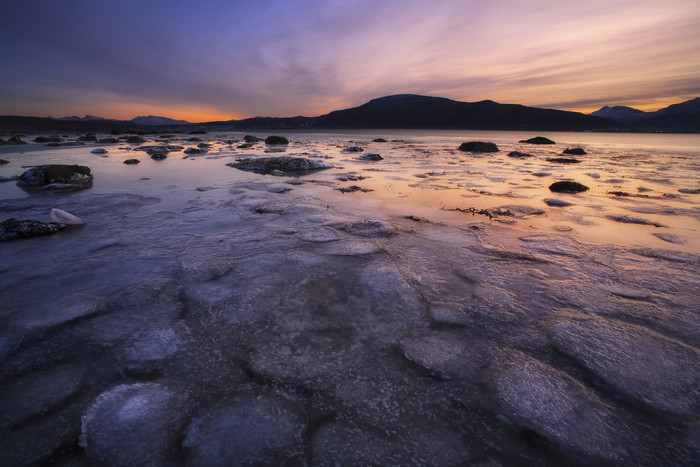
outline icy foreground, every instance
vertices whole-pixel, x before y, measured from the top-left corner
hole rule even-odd
[[[700,256],[667,249],[587,245],[564,234],[528,232],[469,214],[461,227],[390,214],[355,210],[294,191],[275,190],[285,179],[253,174],[246,182],[188,190],[183,202],[167,202],[168,194],[94,193],[53,194],[0,201],[0,212],[9,217],[45,218],[56,205],[86,222],[51,236],[0,243],[0,279],[2,334],[0,338],[0,464],[19,465],[50,462],[75,465],[285,465],[566,465],[689,465],[698,462],[700,399],[700,337],[698,322]]]

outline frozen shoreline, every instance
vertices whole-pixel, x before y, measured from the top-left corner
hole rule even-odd
[[[92,189],[67,195],[34,196],[0,201],[2,216],[47,219],[50,207],[59,207],[84,219],[88,224],[47,237],[0,243],[2,312],[2,449],[17,464],[46,460],[213,464],[234,456],[252,462],[324,465],[333,462],[446,464],[493,461],[503,465],[614,462],[644,464],[696,462],[698,425],[700,256],[673,248],[585,243],[564,233],[532,229],[522,212],[513,226],[458,212],[432,210],[408,203],[387,210],[387,198],[371,178],[360,185],[377,188],[377,192],[342,194],[331,189],[335,174],[297,178],[322,182],[287,186],[287,178],[228,172],[206,184],[161,181],[151,175],[155,190],[117,192]],[[280,185],[294,188],[289,192],[269,191]]]

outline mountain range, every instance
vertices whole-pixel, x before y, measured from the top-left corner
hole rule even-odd
[[[606,107],[587,115],[582,113],[498,103],[488,100],[476,102],[460,102],[445,98],[405,94],[376,98],[357,107],[335,111],[315,117],[259,117],[237,120],[197,123],[155,116],[137,117],[127,121],[115,120],[92,116],[55,118],[0,116],[0,132],[107,132],[112,131],[135,132],[267,130],[280,129],[435,129],[480,130],[559,131],[639,131],[700,133],[700,97],[653,112],[647,112],[624,106]]]

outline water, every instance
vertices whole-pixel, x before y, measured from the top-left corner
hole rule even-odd
[[[243,137],[237,133],[202,136],[214,146],[206,154],[184,158],[180,151],[159,162],[123,145],[104,145],[108,158],[90,153],[92,146],[50,149],[37,145],[2,147],[0,176],[20,175],[24,166],[52,163],[89,165],[96,179],[92,189],[68,194],[29,194],[10,182],[0,184],[1,216],[46,220],[54,206],[85,219],[87,225],[47,237],[0,243],[1,339],[2,451],[9,466],[34,462],[132,464],[136,462],[189,464],[268,463],[323,465],[333,463],[442,465],[487,462],[503,464],[697,463],[699,362],[698,322],[700,247],[700,135],[553,133],[554,147],[517,143],[535,135],[517,132],[351,131],[284,134],[293,142],[280,154],[260,143],[246,150],[224,141]],[[292,177],[251,174],[224,165],[238,158],[288,154],[322,160],[335,168]],[[502,150],[492,155],[457,152],[461,141],[493,141]],[[588,152],[575,166],[548,162],[565,148],[581,146]],[[591,187],[583,194],[550,193],[549,184],[572,179]],[[356,145],[385,159],[369,163],[342,149]],[[548,207],[546,197],[569,201],[570,207]],[[512,149],[531,153],[525,160],[507,156]],[[134,156],[143,162],[133,167],[121,162]],[[353,184],[370,191],[339,192]]]

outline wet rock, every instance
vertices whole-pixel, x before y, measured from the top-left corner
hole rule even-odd
[[[404,338],[400,343],[402,352],[407,359],[420,366],[436,377],[447,380],[458,379],[476,380],[485,368],[489,359],[485,346],[454,332],[444,331],[433,331],[428,333]]]
[[[186,430],[183,444],[188,456],[188,463],[195,465],[276,465],[284,464],[300,450],[307,419],[302,409],[293,403],[266,396],[237,398],[231,405],[213,409],[194,419]]]
[[[526,140],[522,140],[518,141],[521,143],[536,144],[556,144],[555,142],[550,139],[541,136],[537,136]]]
[[[682,189],[678,189],[679,194],[680,193],[687,194],[700,194],[700,188],[696,189],[680,188]]]
[[[106,154],[108,151],[103,148],[96,148],[90,151],[90,152],[94,154]]]
[[[198,148],[203,149],[208,149],[212,147],[212,144],[208,143],[206,143],[202,142],[197,145]]]
[[[100,139],[97,141],[101,144],[115,144],[120,142],[117,139],[113,138],[102,138],[104,139]]]
[[[363,160],[372,161],[379,161],[385,159],[379,154],[374,153],[371,153],[367,154],[361,155],[359,159]]]
[[[550,332],[558,349],[576,360],[620,393],[632,399],[635,403],[661,413],[686,419],[695,418],[700,414],[700,373],[698,369],[700,354],[698,350],[639,326],[604,319],[581,321],[561,321],[551,325]]]
[[[533,157],[531,154],[518,151],[512,151],[507,155],[510,157],[519,159],[523,159],[531,157]]]
[[[299,171],[305,171],[332,168],[331,164],[307,158],[287,156],[279,157],[268,157],[245,159],[241,159],[236,162],[227,164],[227,166],[246,171],[250,171],[269,174],[276,170],[284,172]]]
[[[550,191],[554,192],[569,193],[575,193],[588,191],[589,187],[577,182],[569,181],[561,181],[553,183],[549,187]]]
[[[306,230],[299,235],[300,239],[305,241],[318,243],[322,243],[336,241],[342,238],[340,234],[332,228],[328,227],[319,227]]]
[[[12,145],[21,145],[28,144],[28,143],[22,140],[20,136],[16,135],[11,137],[7,140],[7,144]]]
[[[206,152],[206,150],[197,148],[192,148],[192,147],[184,150],[184,153],[187,154],[202,154]]]
[[[608,407],[590,390],[568,375],[517,351],[497,363],[489,383],[501,409],[508,418],[519,426],[532,430],[567,451],[571,451],[588,458],[588,462],[598,460],[621,461],[628,455],[624,450],[625,430]]]
[[[100,395],[87,411],[83,418],[80,445],[84,448],[89,461],[113,465],[168,465],[177,451],[177,441],[187,413],[182,403],[182,397],[163,385],[150,383],[127,385],[120,385]]]
[[[361,147],[357,146],[351,146],[343,149],[343,152],[362,152],[365,150]]]
[[[140,162],[140,160],[136,159],[128,159],[123,162],[123,163],[128,165],[132,165],[139,164]]]
[[[62,138],[58,137],[49,137],[39,136],[34,139],[33,142],[38,143],[59,143],[64,141]]]
[[[332,224],[333,227],[353,235],[372,238],[387,237],[396,233],[396,229],[390,224],[381,220],[366,220],[359,222],[342,223]]]
[[[8,164],[9,162],[9,161],[4,159],[0,159],[0,165]]]
[[[499,150],[496,144],[489,142],[473,141],[468,142],[464,142],[459,146],[458,150],[467,152],[482,153],[498,152]]]
[[[272,135],[273,136],[268,136],[265,140],[265,144],[272,145],[287,145],[289,144],[289,140],[285,137]]]
[[[146,142],[146,140],[139,136],[128,136],[130,137],[126,138],[126,142],[130,144],[140,144]]]
[[[288,192],[292,190],[293,189],[285,186],[277,185],[278,186],[273,186],[268,189],[269,192],[274,193],[284,193]]]
[[[60,224],[73,225],[80,225],[85,223],[81,219],[76,216],[65,211],[57,208],[52,208],[50,211],[50,216],[53,221]]]
[[[562,207],[571,206],[572,204],[570,202],[555,198],[547,198],[543,200],[547,205],[557,207]]]
[[[581,161],[577,159],[573,158],[547,158],[546,160],[549,162],[555,163],[568,164],[580,163]]]
[[[236,146],[240,149],[249,149],[253,147],[255,145],[252,143],[246,143]]]
[[[86,134],[88,135],[81,136],[77,139],[80,141],[85,142],[96,142],[97,140],[97,138],[95,134]]]
[[[31,168],[24,172],[19,178],[18,185],[24,187],[46,189],[54,189],[73,190],[84,189],[92,187],[93,179],[90,168],[84,166],[74,165],[44,165]]]
[[[65,225],[52,222],[48,223],[30,219],[23,220],[11,218],[4,221],[0,222],[0,241],[5,241],[47,235],[56,233],[64,229]]]
[[[568,148],[563,151],[563,154],[576,155],[586,155],[587,153],[583,148],[577,147],[575,148]]]
[[[383,143],[387,142],[387,140],[383,138],[376,138],[372,141],[375,142],[379,143]]]
[[[245,135],[243,138],[246,143],[253,143],[262,141],[262,138],[250,135]]]

